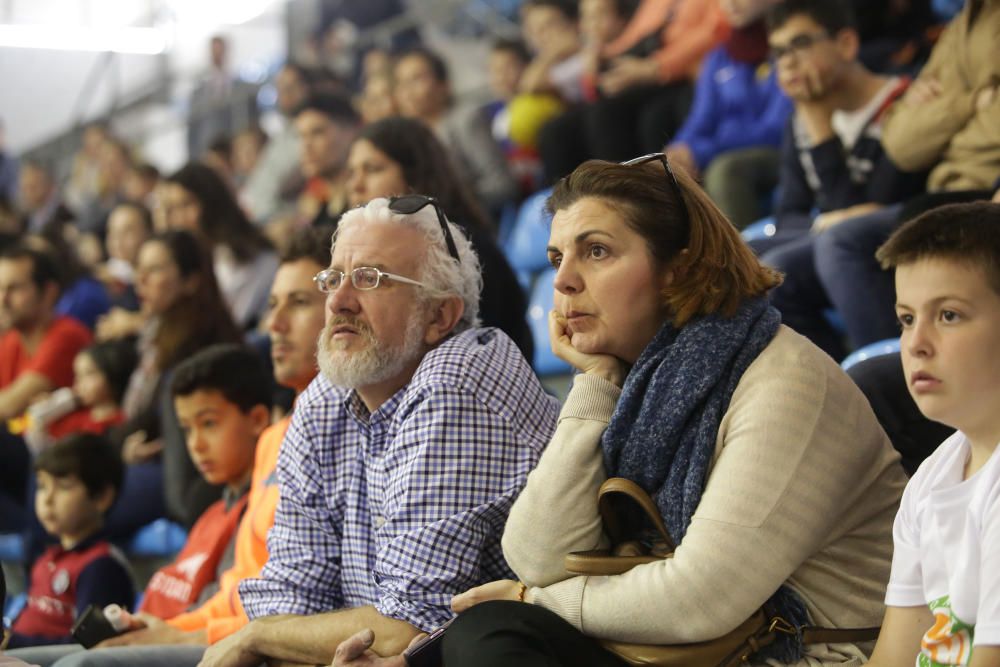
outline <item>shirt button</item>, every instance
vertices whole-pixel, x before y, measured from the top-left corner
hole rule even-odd
[[[386,521],[384,517],[380,516],[375,516],[373,520],[374,525],[376,529],[383,527]]]

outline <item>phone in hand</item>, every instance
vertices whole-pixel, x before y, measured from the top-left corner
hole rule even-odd
[[[105,640],[120,634],[105,616],[102,608],[96,605],[90,605],[74,624],[71,630],[71,635],[82,645],[88,649]]]
[[[454,620],[453,618],[404,651],[403,656],[408,667],[438,667],[442,666],[441,644],[446,630]]]

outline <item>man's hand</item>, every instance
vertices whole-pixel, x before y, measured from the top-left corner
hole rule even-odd
[[[622,56],[613,60],[609,69],[599,77],[598,86],[605,95],[614,96],[629,88],[644,85],[651,85],[657,83],[659,78],[659,63],[652,59],[645,59],[629,56]]]
[[[108,313],[98,319],[95,332],[96,338],[100,341],[113,340],[138,334],[144,325],[146,320],[145,316],[140,312],[132,312],[116,307]]]
[[[925,104],[942,95],[942,87],[940,81],[933,77],[922,77],[913,82],[908,88],[901,101],[910,106],[920,106]]]
[[[198,667],[256,667],[266,659],[252,650],[251,635],[253,622],[233,634],[210,646],[207,650],[199,663]]]
[[[126,437],[123,444],[122,457],[125,463],[130,465],[144,462],[156,457],[163,450],[163,443],[159,439],[148,441],[145,431],[140,430]]]
[[[831,228],[849,219],[874,212],[883,207],[879,204],[875,203],[864,203],[841,209],[820,214],[814,219],[811,230],[815,234]]]
[[[480,603],[495,600],[502,600],[519,601],[522,586],[521,582],[510,580],[498,580],[471,589],[452,598],[451,605],[453,611],[460,613]]]
[[[993,85],[980,90],[976,97],[976,110],[982,112],[989,108],[997,98],[997,85]]]
[[[365,629],[348,638],[338,646],[331,667],[406,667],[406,662],[402,655],[382,657],[375,653],[371,648],[374,643],[375,635],[371,629]],[[413,646],[427,635],[420,633],[410,642],[409,646]]]
[[[157,617],[143,613],[134,615],[144,626],[132,631],[110,638],[99,643],[95,648],[108,648],[120,646],[155,645],[207,645],[207,634],[204,630],[193,632],[184,631],[173,627]]]

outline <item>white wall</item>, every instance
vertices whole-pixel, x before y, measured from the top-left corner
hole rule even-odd
[[[84,120],[100,117],[110,109],[117,84],[119,99],[127,99],[164,76],[165,69],[182,77],[169,109],[177,122],[183,119],[185,98],[197,76],[208,64],[208,38],[217,32],[230,38],[231,62],[252,73],[284,57],[285,43],[283,0],[243,0],[234,3],[215,0],[7,0],[1,22],[95,26],[150,25],[154,18],[171,33],[172,43],[164,56],[114,54],[115,63],[97,84],[86,90],[89,73],[108,56],[98,53],[35,49],[0,48],[0,116],[4,123],[7,148],[16,154],[65,131],[82,114]],[[230,19],[233,11],[250,12],[267,5],[265,13],[242,25],[221,25],[216,21],[227,20],[217,9],[228,4]],[[82,94],[89,95],[89,103],[81,110],[77,106]],[[156,123],[170,124],[171,115],[157,117]],[[167,127],[163,128],[164,135],[174,133]]]

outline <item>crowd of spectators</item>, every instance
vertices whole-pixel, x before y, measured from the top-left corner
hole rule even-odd
[[[279,130],[264,132],[254,97],[241,90],[222,35],[210,42],[211,67],[191,95],[186,165],[167,174],[115,132],[114,119],[88,124],[66,174],[47,162],[8,154],[0,125],[0,532],[23,536],[28,602],[11,630],[15,655],[37,665],[155,665],[356,664],[401,654],[414,639],[461,613],[444,646],[448,665],[488,665],[529,654],[548,664],[624,664],[593,639],[661,645],[714,640],[761,607],[794,624],[846,629],[879,625],[885,607],[931,603],[913,592],[925,511],[903,486],[941,440],[973,461],[960,478],[1000,479],[984,419],[920,398],[933,353],[919,326],[934,278],[950,278],[987,315],[996,297],[995,229],[1000,179],[1000,4],[992,0],[521,0],[519,38],[493,41],[480,80],[489,102],[456,96],[446,58],[406,29],[387,48],[367,47],[345,58],[344,36],[390,16],[330,2],[309,64],[287,61],[273,75]],[[601,482],[616,475],[641,483],[678,541],[677,557],[604,580],[566,575],[565,553],[609,546],[596,503]],[[537,347],[524,277],[514,272],[505,240],[526,197],[542,191],[553,214],[548,245],[556,307],[547,320],[552,351],[576,372],[561,410],[531,367]],[[161,517],[189,531],[186,547],[148,582],[140,605],[118,544]],[[864,640],[809,644],[799,636],[760,653],[774,664],[859,664],[872,652]],[[90,604],[125,608],[125,631],[90,650],[78,646],[69,629]],[[997,579],[983,575],[978,648],[1000,645]],[[925,623],[927,614],[889,614],[875,662],[896,665],[905,622]],[[902,352],[843,372],[836,365],[854,349],[902,335]],[[996,486],[972,502],[997,540]],[[947,611],[968,625],[971,589],[958,591]],[[937,453],[918,481],[924,488],[954,462]],[[958,622],[922,643],[927,651],[960,631]],[[977,379],[997,364],[982,358],[966,374]],[[672,595],[670,606],[643,593],[658,587]],[[1000,397],[996,379],[976,389]],[[998,564],[984,554],[977,573]]]

